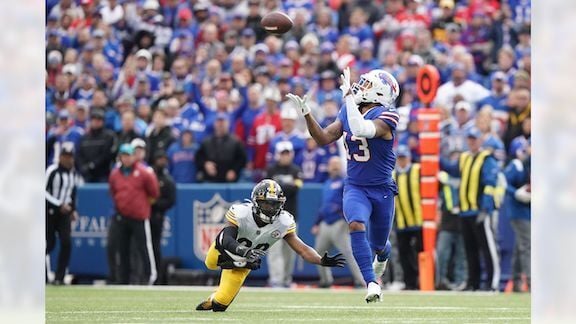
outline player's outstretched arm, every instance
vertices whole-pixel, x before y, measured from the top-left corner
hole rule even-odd
[[[329,267],[343,267],[347,263],[341,253],[331,257],[326,254],[322,257],[311,247],[306,244],[294,233],[291,233],[284,236],[284,239],[292,249],[306,261],[310,263],[324,266]]]
[[[341,121],[337,120],[328,126],[324,130],[317,122],[310,112],[311,111],[309,107],[306,102],[307,100],[307,95],[302,98],[289,92],[286,96],[301,112],[305,118],[308,129],[311,135],[317,143],[317,144],[321,146],[332,143],[342,136],[343,132]]]

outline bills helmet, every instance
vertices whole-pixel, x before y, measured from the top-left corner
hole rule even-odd
[[[253,189],[251,195],[251,200],[253,204],[253,214],[265,223],[269,224],[274,222],[279,215],[286,201],[286,198],[282,189],[278,183],[270,179],[264,179],[257,184]]]
[[[378,103],[382,105],[390,105],[394,103],[400,92],[398,83],[394,76],[383,70],[377,69],[361,75],[358,82],[352,84],[351,89],[356,104],[367,103]]]

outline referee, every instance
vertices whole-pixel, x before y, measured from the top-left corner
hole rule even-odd
[[[45,191],[46,199],[46,255],[50,254],[54,248],[56,243],[56,233],[58,233],[60,244],[60,250],[55,278],[53,284],[62,286],[65,273],[69,263],[71,252],[71,221],[77,219],[77,214],[75,208],[75,200],[77,180],[77,176],[74,170],[74,144],[71,142],[63,142],[58,162],[48,167],[46,171],[46,179],[47,179]]]

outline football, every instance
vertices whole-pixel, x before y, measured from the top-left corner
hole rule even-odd
[[[289,31],[293,26],[293,21],[289,16],[284,13],[276,11],[277,12],[272,12],[264,16],[261,20],[261,25],[266,32],[273,34],[283,34]]]

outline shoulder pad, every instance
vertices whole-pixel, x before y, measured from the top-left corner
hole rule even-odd
[[[250,204],[246,203],[240,203],[238,204],[233,204],[230,208],[229,212],[231,212],[232,213],[234,218],[237,219],[244,218],[247,216],[251,215],[252,207],[251,202]]]
[[[287,211],[283,210],[280,214],[279,217],[279,221],[283,224],[288,226],[295,222],[293,215]]]

